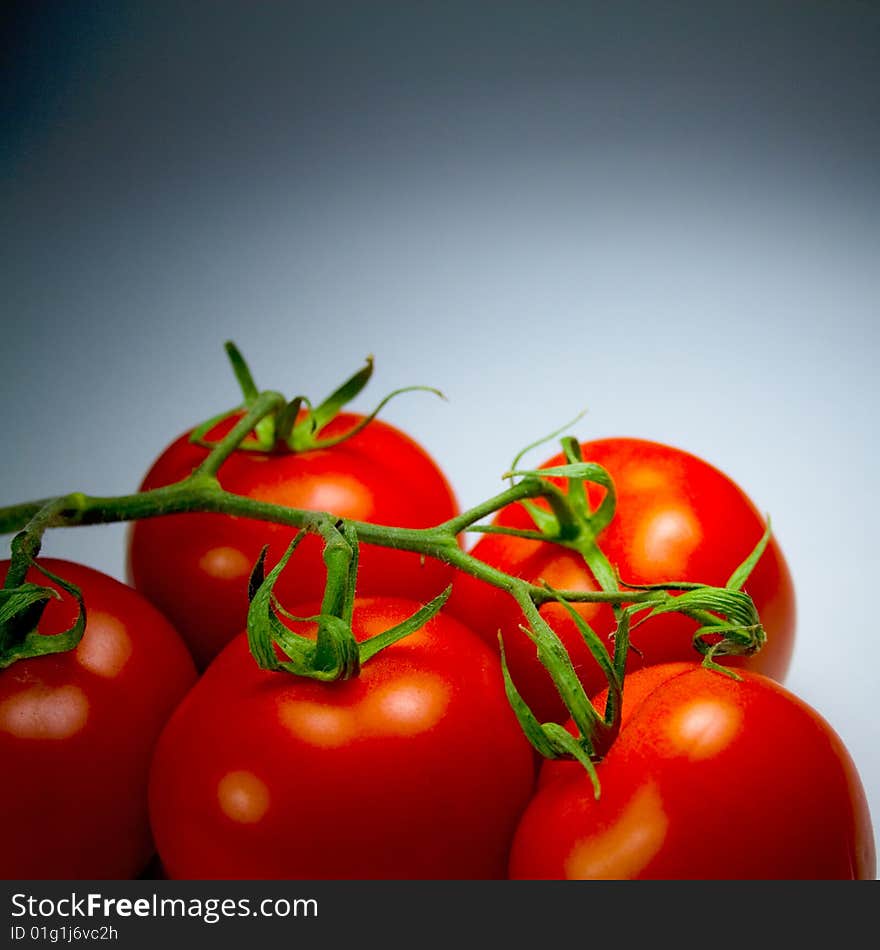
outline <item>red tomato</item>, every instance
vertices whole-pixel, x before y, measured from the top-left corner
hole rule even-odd
[[[744,672],[742,682],[692,664],[672,664],[630,674],[624,690],[625,721],[616,741],[598,768],[602,794],[596,802],[591,782],[582,768],[571,763],[547,763],[551,771],[523,816],[511,850],[510,876],[517,879],[873,879],[876,872],[873,831],[865,794],[853,762],[837,734],[814,710],[768,677]]]
[[[271,453],[237,451],[220,467],[219,480],[226,490],[255,499],[310,510],[329,511],[340,517],[402,527],[431,527],[457,514],[457,504],[445,477],[425,451],[401,431],[375,419],[362,432],[331,448],[294,453],[284,448]],[[267,571],[279,560],[296,530],[264,522],[215,514],[172,515],[134,523],[130,533],[128,569],[131,582],[169,617],[190,646],[198,664],[204,666],[246,625],[248,578],[264,544],[270,543]],[[364,594],[397,594],[428,601],[451,582],[452,569],[438,561],[411,553],[361,544],[357,590]],[[289,570],[281,576],[274,591],[283,604],[320,598],[325,578],[321,544],[316,536],[305,537]],[[179,481],[204,459],[207,450],[190,443],[187,433],[170,445],[160,456],[143,481],[142,491]],[[322,438],[331,438],[354,427],[361,417],[342,412],[321,431]],[[210,432],[211,438],[219,438],[231,423]]]
[[[745,494],[724,474],[699,458],[669,446],[635,439],[611,438],[582,444],[583,460],[596,462],[610,472],[618,496],[614,520],[599,536],[599,545],[625,581],[642,585],[684,580],[722,587],[759,542],[766,524]],[[512,597],[468,575],[459,574],[446,610],[466,620],[485,639],[496,643],[499,628],[503,635],[508,664],[518,689],[541,721],[563,721],[568,715],[529,638],[519,628],[523,618]],[[719,658],[722,663],[755,670],[780,681],[787,671],[793,647],[795,603],[791,578],[779,545],[773,538],[743,588],[754,600],[768,637],[765,647],[749,658]],[[600,589],[578,554],[551,543],[488,534],[477,543],[472,553],[481,560],[512,575],[573,590]],[[691,641],[697,624],[678,613],[657,616],[633,631],[631,640],[641,653],[630,652],[628,670],[665,662],[698,658]],[[605,679],[564,607],[551,603],[540,610],[567,648],[590,696],[604,687]],[[608,606],[584,605],[577,608],[600,636],[612,634],[616,624]],[[497,523],[518,527],[535,526],[522,505],[512,505],[498,513]],[[589,497],[594,509],[604,492],[590,484]],[[564,462],[563,456],[555,456],[544,467]]]
[[[417,631],[367,661],[357,679],[326,683],[258,669],[249,653],[245,635],[238,637],[213,662],[170,721],[158,745],[151,776],[150,799],[153,828],[164,867],[171,878],[456,879],[504,877],[512,832],[534,786],[534,757],[506,701],[498,660],[479,638],[456,621],[440,613]],[[356,601],[353,632],[360,641],[400,622],[419,608],[416,602],[384,597]],[[296,608],[300,616],[315,608]]]
[[[143,870],[153,852],[147,812],[147,784],[151,755],[163,725],[197,676],[192,659],[168,621],[139,594],[118,581],[88,567],[59,560],[40,559],[47,569],[81,588],[87,612],[86,629],[73,651],[18,661],[0,672],[0,753],[5,779],[0,785],[0,810],[5,820],[0,860],[0,877],[7,879],[90,879],[133,878]],[[58,633],[72,626],[78,612],[75,600],[65,593],[62,600],[50,601],[39,624],[41,633]],[[27,580],[60,589],[32,568]],[[5,578],[10,561],[0,562],[0,578]]]

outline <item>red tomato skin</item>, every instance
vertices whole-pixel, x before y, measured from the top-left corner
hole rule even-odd
[[[263,501],[311,510],[329,510],[340,517],[402,527],[429,527],[453,517],[459,508],[445,476],[423,449],[401,431],[375,419],[358,434],[332,448],[294,453],[285,449],[270,453],[237,451],[222,465],[218,476],[223,489]],[[264,544],[269,543],[267,570],[279,561],[296,530],[261,521],[209,513],[192,513],[138,521],[130,528],[127,571],[130,582],[166,614],[187,642],[201,669],[246,625],[248,578]],[[357,588],[363,594],[390,593],[428,601],[451,583],[453,571],[447,564],[417,554],[361,544]],[[280,576],[275,592],[284,604],[320,598],[325,580],[321,543],[315,535],[304,538],[289,569]],[[164,486],[186,477],[205,457],[208,451],[189,442],[189,432],[176,440],[160,455],[142,482],[141,491]],[[363,417],[342,412],[321,432],[325,439],[349,430]],[[231,422],[209,432],[211,438],[220,438]]]
[[[602,796],[596,802],[587,774],[554,768],[555,776],[543,782],[519,824],[511,851],[510,877],[520,879],[873,879],[877,873],[873,831],[865,794],[855,767],[840,738],[818,713],[777,683],[756,673],[742,672],[742,682],[697,666],[670,665],[633,673],[626,681],[638,691],[618,738],[598,768]],[[647,675],[652,680],[642,689],[638,681]]]
[[[420,630],[367,661],[357,679],[327,684],[255,667],[244,634],[235,639],[210,666],[164,730],[153,764],[150,791],[151,814],[159,852],[168,877],[180,879],[475,879],[504,878],[512,833],[534,787],[534,759],[504,696],[497,658],[470,630],[440,614]],[[358,599],[353,627],[359,640],[411,615],[417,603],[383,597]]]
[[[630,438],[611,438],[581,444],[584,460],[597,462],[609,471],[618,494],[615,518],[599,537],[599,545],[626,582],[642,584],[684,581],[722,586],[751,552],[764,532],[765,522],[746,495],[723,473],[695,456],[667,445]],[[568,715],[529,638],[518,629],[524,619],[511,596],[459,571],[447,611],[464,619],[489,642],[495,642],[501,629],[511,675],[540,720],[563,722]],[[781,682],[787,672],[793,648],[796,612],[794,590],[788,567],[778,543],[773,537],[745,586],[757,608],[768,638],[765,647],[749,658],[722,658],[728,666],[754,670]],[[490,565],[535,583],[543,579],[558,589],[595,590],[599,588],[578,554],[549,543],[488,534],[475,545],[471,553]],[[642,653],[630,652],[627,670],[698,657],[691,643],[697,624],[673,612],[653,618],[632,632],[631,641]],[[568,650],[590,696],[605,687],[604,678],[572,620],[561,606],[551,603],[540,610]],[[584,604],[577,609],[601,636],[609,636],[616,627],[610,607]],[[534,527],[529,515],[520,504],[503,509],[495,521],[509,526]],[[595,486],[589,486],[591,506],[597,506],[602,492]],[[543,468],[563,462],[561,455],[544,462]]]
[[[619,728],[623,730],[643,701],[672,677],[693,670],[695,665],[693,661],[683,662],[663,664],[642,668],[637,675],[628,674],[623,693]],[[537,788],[541,789],[555,781],[580,780],[583,776],[583,768],[578,762],[568,759],[542,759],[539,764]],[[608,696],[607,688],[591,699],[596,710],[604,715]],[[571,734],[577,736],[579,731],[570,718],[564,724]]]
[[[150,758],[163,725],[196,678],[194,663],[180,638],[160,612],[128,586],[92,568],[46,557],[39,563],[82,589],[87,611],[87,625],[79,645],[70,652],[22,660],[0,672],[0,755],[6,780],[0,784],[0,809],[5,821],[0,860],[0,877],[7,879],[130,879],[142,872],[153,852],[147,809],[147,789]],[[49,602],[40,624],[41,633],[59,632],[73,625],[77,609],[74,599],[65,593],[62,600]],[[27,580],[59,589],[33,568]],[[5,579],[10,561],[0,562],[0,576]]]

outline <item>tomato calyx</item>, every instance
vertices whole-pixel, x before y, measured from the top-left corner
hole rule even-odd
[[[574,437],[566,436],[561,441],[567,464],[536,470],[520,470],[517,465],[523,453],[518,455],[506,477],[566,478],[567,493],[549,496],[550,512],[532,501],[522,502],[543,538],[580,550],[593,543],[600,533],[612,520],[616,506],[616,494],[613,482],[608,471],[596,463],[584,462],[579,444]],[[605,489],[605,495],[595,510],[590,509],[584,483],[589,481]]]
[[[605,593],[622,590],[656,592],[662,597],[656,602],[646,601],[623,608],[621,604],[614,605],[618,629],[625,620],[627,632],[660,613],[678,612],[698,622],[699,626],[693,637],[693,646],[704,658],[704,666],[730,673],[714,662],[714,656],[749,655],[761,649],[767,639],[754,604],[741,590],[766,549],[771,536],[771,521],[767,515],[765,531],[750,554],[734,571],[722,589],[696,583],[665,582],[654,586],[628,583],[610,563],[598,544],[598,537],[614,518],[617,495],[609,472],[597,463],[584,462],[581,447],[575,438],[568,436],[561,440],[566,464],[526,471],[515,470],[522,453],[517,458],[509,476],[565,478],[568,484],[564,495],[548,496],[553,515],[532,501],[522,502],[544,538],[579,552]],[[585,485],[589,481],[604,489],[605,493],[595,510],[590,508]],[[614,669],[622,679],[625,663],[625,652],[615,649]],[[647,611],[635,624],[630,622],[634,614]],[[619,628],[615,635],[619,645],[621,632]]]
[[[318,514],[296,535],[275,567],[266,575],[265,562],[268,546],[264,547],[250,577],[247,634],[250,651],[260,669],[280,671],[326,682],[350,679],[358,675],[363,664],[387,647],[418,630],[441,610],[451,592],[451,585],[404,621],[359,643],[353,631],[352,623],[356,593],[358,546],[356,530],[352,524]],[[307,531],[318,533],[324,541],[324,561],[328,573],[320,614],[307,617],[292,615],[277,600],[273,592],[275,584]],[[295,633],[282,618],[295,623],[317,623],[317,635],[312,638]]]
[[[237,450],[257,452],[272,452],[281,449],[296,453],[329,448],[348,440],[364,429],[379,413],[392,398],[407,392],[426,391],[445,399],[445,395],[438,389],[420,385],[399,388],[386,395],[373,410],[344,432],[322,437],[322,432],[347,404],[360,394],[372,377],[375,359],[370,355],[363,366],[316,406],[305,395],[298,395],[287,401],[283,396],[278,406],[254,425],[252,433],[238,443]],[[244,411],[251,410],[261,393],[243,356],[233,342],[226,341],[225,350],[243,395],[243,403],[239,406],[210,418],[196,427],[191,434],[190,441],[209,450],[214,449],[218,443],[208,438],[208,434],[217,426]]]
[[[537,470],[523,470],[516,467],[523,453],[517,456],[508,478],[566,479],[568,489],[545,494],[547,508],[528,500],[522,501],[537,530],[491,526],[492,532],[554,542],[578,552],[610,601],[616,621],[612,652],[565,596],[544,582],[546,597],[539,600],[534,590],[516,585],[511,590],[527,622],[519,627],[534,642],[539,660],[548,672],[575,725],[575,735],[554,722],[541,723],[520,695],[508,669],[502,636],[499,632],[502,667],[508,698],[527,737],[538,752],[546,758],[575,758],[590,775],[596,799],[601,791],[595,765],[604,757],[619,733],[623,685],[631,630],[661,613],[679,612],[699,624],[692,641],[704,667],[739,680],[738,674],[716,662],[715,657],[755,654],[767,640],[753,600],[741,589],[769,543],[771,522],[749,556],[739,565],[723,587],[671,581],[656,585],[632,585],[623,580],[600,548],[597,538],[613,519],[617,496],[609,472],[597,464],[583,461],[580,445],[571,436],[561,440],[566,463]],[[570,617],[608,683],[607,699],[601,712],[590,702],[565,646],[537,608],[551,600],[561,605]],[[595,509],[590,507],[586,490],[587,481],[604,488],[604,495]],[[639,591],[646,595],[635,602],[623,595]]]
[[[717,655],[742,655],[755,652],[763,646],[766,637],[753,602],[747,594],[733,587],[718,588],[695,584],[670,586],[645,588],[649,598],[617,608],[618,619],[612,653],[588,623],[562,594],[545,585],[548,592],[568,613],[607,680],[608,688],[604,711],[597,710],[585,691],[567,651],[551,626],[540,613],[532,597],[525,589],[513,591],[527,622],[519,627],[535,643],[538,658],[552,679],[577,729],[574,735],[555,722],[541,723],[520,695],[511,676],[505,657],[503,639],[499,633],[502,669],[508,699],[525,734],[535,749],[545,758],[575,758],[589,773],[596,799],[600,797],[600,782],[595,766],[607,753],[619,733],[626,657],[631,629],[650,617],[674,610],[700,622],[693,644],[703,656],[703,667],[737,680],[741,678],[736,672],[715,662]],[[745,564],[758,560],[766,534]],[[643,613],[642,617],[633,624],[633,617]]]
[[[20,660],[69,651],[75,648],[84,634],[86,622],[86,610],[81,589],[38,564],[35,559],[40,550],[42,534],[50,521],[57,513],[63,500],[56,500],[44,506],[12,541],[10,566],[3,587],[0,591],[0,669],[5,669]],[[39,632],[39,622],[49,601],[61,597],[55,589],[26,581],[25,576],[32,566],[76,600],[78,607],[77,617],[70,628],[60,633],[48,635]]]
[[[619,578],[599,546],[598,538],[614,517],[616,506],[616,490],[609,472],[599,464],[584,461],[579,443],[574,437],[567,436],[560,440],[567,463],[537,470],[521,470],[516,467],[524,452],[535,446],[529,446],[518,455],[505,478],[538,479],[548,488],[544,496],[550,510],[528,499],[520,503],[534,521],[537,530],[511,528],[494,524],[487,533],[499,533],[556,543],[579,553],[605,593],[619,592]],[[595,510],[590,507],[585,483],[593,483],[605,491]],[[551,480],[566,479],[565,492]],[[619,605],[612,605],[619,623]]]
[[[620,582],[630,590],[656,591],[668,594],[660,602],[629,606],[626,610],[631,614],[647,609],[646,614],[629,627],[633,629],[649,619],[662,613],[678,612],[696,621],[699,625],[693,636],[693,646],[703,657],[703,666],[734,678],[740,678],[734,671],[715,662],[715,656],[748,656],[757,652],[766,644],[766,633],[760,621],[754,602],[742,589],[752,571],[764,553],[771,536],[771,523],[768,515],[764,533],[748,557],[737,567],[722,589],[694,583],[667,583],[660,585],[639,585]]]

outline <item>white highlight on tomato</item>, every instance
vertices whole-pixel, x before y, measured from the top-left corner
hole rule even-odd
[[[619,819],[609,828],[579,842],[572,851],[566,862],[565,874],[568,879],[589,880],[627,879],[635,877],[662,848],[669,822],[662,806],[661,796],[653,782],[641,787],[624,809]]]
[[[81,689],[73,685],[53,688],[42,685],[36,685],[7,699],[0,704],[0,730],[20,738],[53,740],[67,739],[83,729],[88,719],[89,711],[89,701]]]
[[[743,720],[743,712],[733,703],[717,698],[696,700],[684,706],[671,717],[666,729],[666,736],[675,751],[685,755],[691,760],[696,761],[714,756],[730,743],[739,731]]]
[[[663,564],[665,573],[673,578],[686,572],[689,559],[702,541],[702,532],[700,524],[693,511],[685,505],[673,507],[666,503],[653,516],[647,517],[633,538],[631,555],[634,568],[640,576],[653,576],[657,569],[657,564]]]
[[[394,682],[372,694],[365,706],[369,723],[382,726],[378,733],[386,732],[396,735],[413,735],[427,731],[438,723],[443,717],[449,704],[449,687],[437,678],[430,675],[413,673],[403,678],[397,678]]]
[[[353,710],[340,707],[336,708],[311,701],[292,699],[278,701],[278,720],[296,737],[316,747],[331,748],[345,746],[359,729]]]
[[[199,565],[203,572],[212,577],[223,580],[232,580],[249,577],[253,565],[248,560],[240,551],[234,548],[225,546],[221,546],[207,550],[199,559]]]
[[[125,625],[116,618],[101,611],[90,610],[88,616],[88,624],[85,634],[76,648],[75,657],[80,666],[97,675],[108,678],[113,678],[119,674],[130,657],[133,647],[131,639]]]
[[[271,802],[268,788],[259,778],[250,771],[240,770],[228,773],[218,782],[217,792],[218,802],[222,811],[234,821],[245,824],[257,823],[265,814]]]

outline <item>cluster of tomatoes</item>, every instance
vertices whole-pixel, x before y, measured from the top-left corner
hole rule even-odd
[[[859,777],[842,743],[824,719],[781,686],[794,644],[795,605],[791,577],[774,539],[746,582],[767,634],[767,647],[747,658],[731,658],[737,678],[702,668],[691,643],[695,622],[674,612],[655,617],[633,630],[619,734],[598,768],[599,798],[583,766],[569,760],[539,762],[509,705],[499,658],[499,630],[513,683],[540,722],[566,722],[567,711],[525,631],[519,605],[505,592],[432,558],[374,545],[361,545],[352,632],[359,641],[398,624],[451,583],[451,599],[425,626],[374,656],[354,679],[324,682],[257,668],[246,635],[248,576],[267,543],[269,565],[278,561],[295,533],[290,527],[212,513],[155,516],[132,524],[129,537],[129,586],[81,565],[48,560],[40,563],[80,588],[87,608],[86,632],[74,651],[18,661],[0,673],[0,810],[6,818],[0,870],[5,878],[122,878],[142,875],[155,853],[164,876],[183,879],[330,878],[873,878],[873,831]],[[617,489],[617,511],[598,543],[623,580],[632,586],[691,580],[722,587],[765,531],[762,519],[744,493],[720,471],[688,453],[660,444],[621,438],[582,444],[582,456],[607,468]],[[411,438],[375,419],[359,432],[327,449],[234,452],[218,471],[224,489],[252,498],[384,525],[430,528],[455,516],[458,504],[442,471]],[[598,590],[581,557],[569,549],[523,535],[486,534],[471,552],[505,574],[567,590]],[[319,540],[307,535],[278,581],[273,593],[292,617],[318,614],[325,576]],[[551,602],[540,610],[567,649],[587,691],[601,706],[605,678],[568,611]],[[164,451],[143,481],[144,490],[185,479],[207,453],[184,434]],[[64,595],[47,606],[41,631],[69,628],[78,606]],[[607,604],[581,604],[576,608],[603,639],[615,632],[615,616]],[[518,503],[497,513],[497,525],[535,527],[527,509]],[[327,437],[353,429],[359,417],[341,412],[325,428]]]

